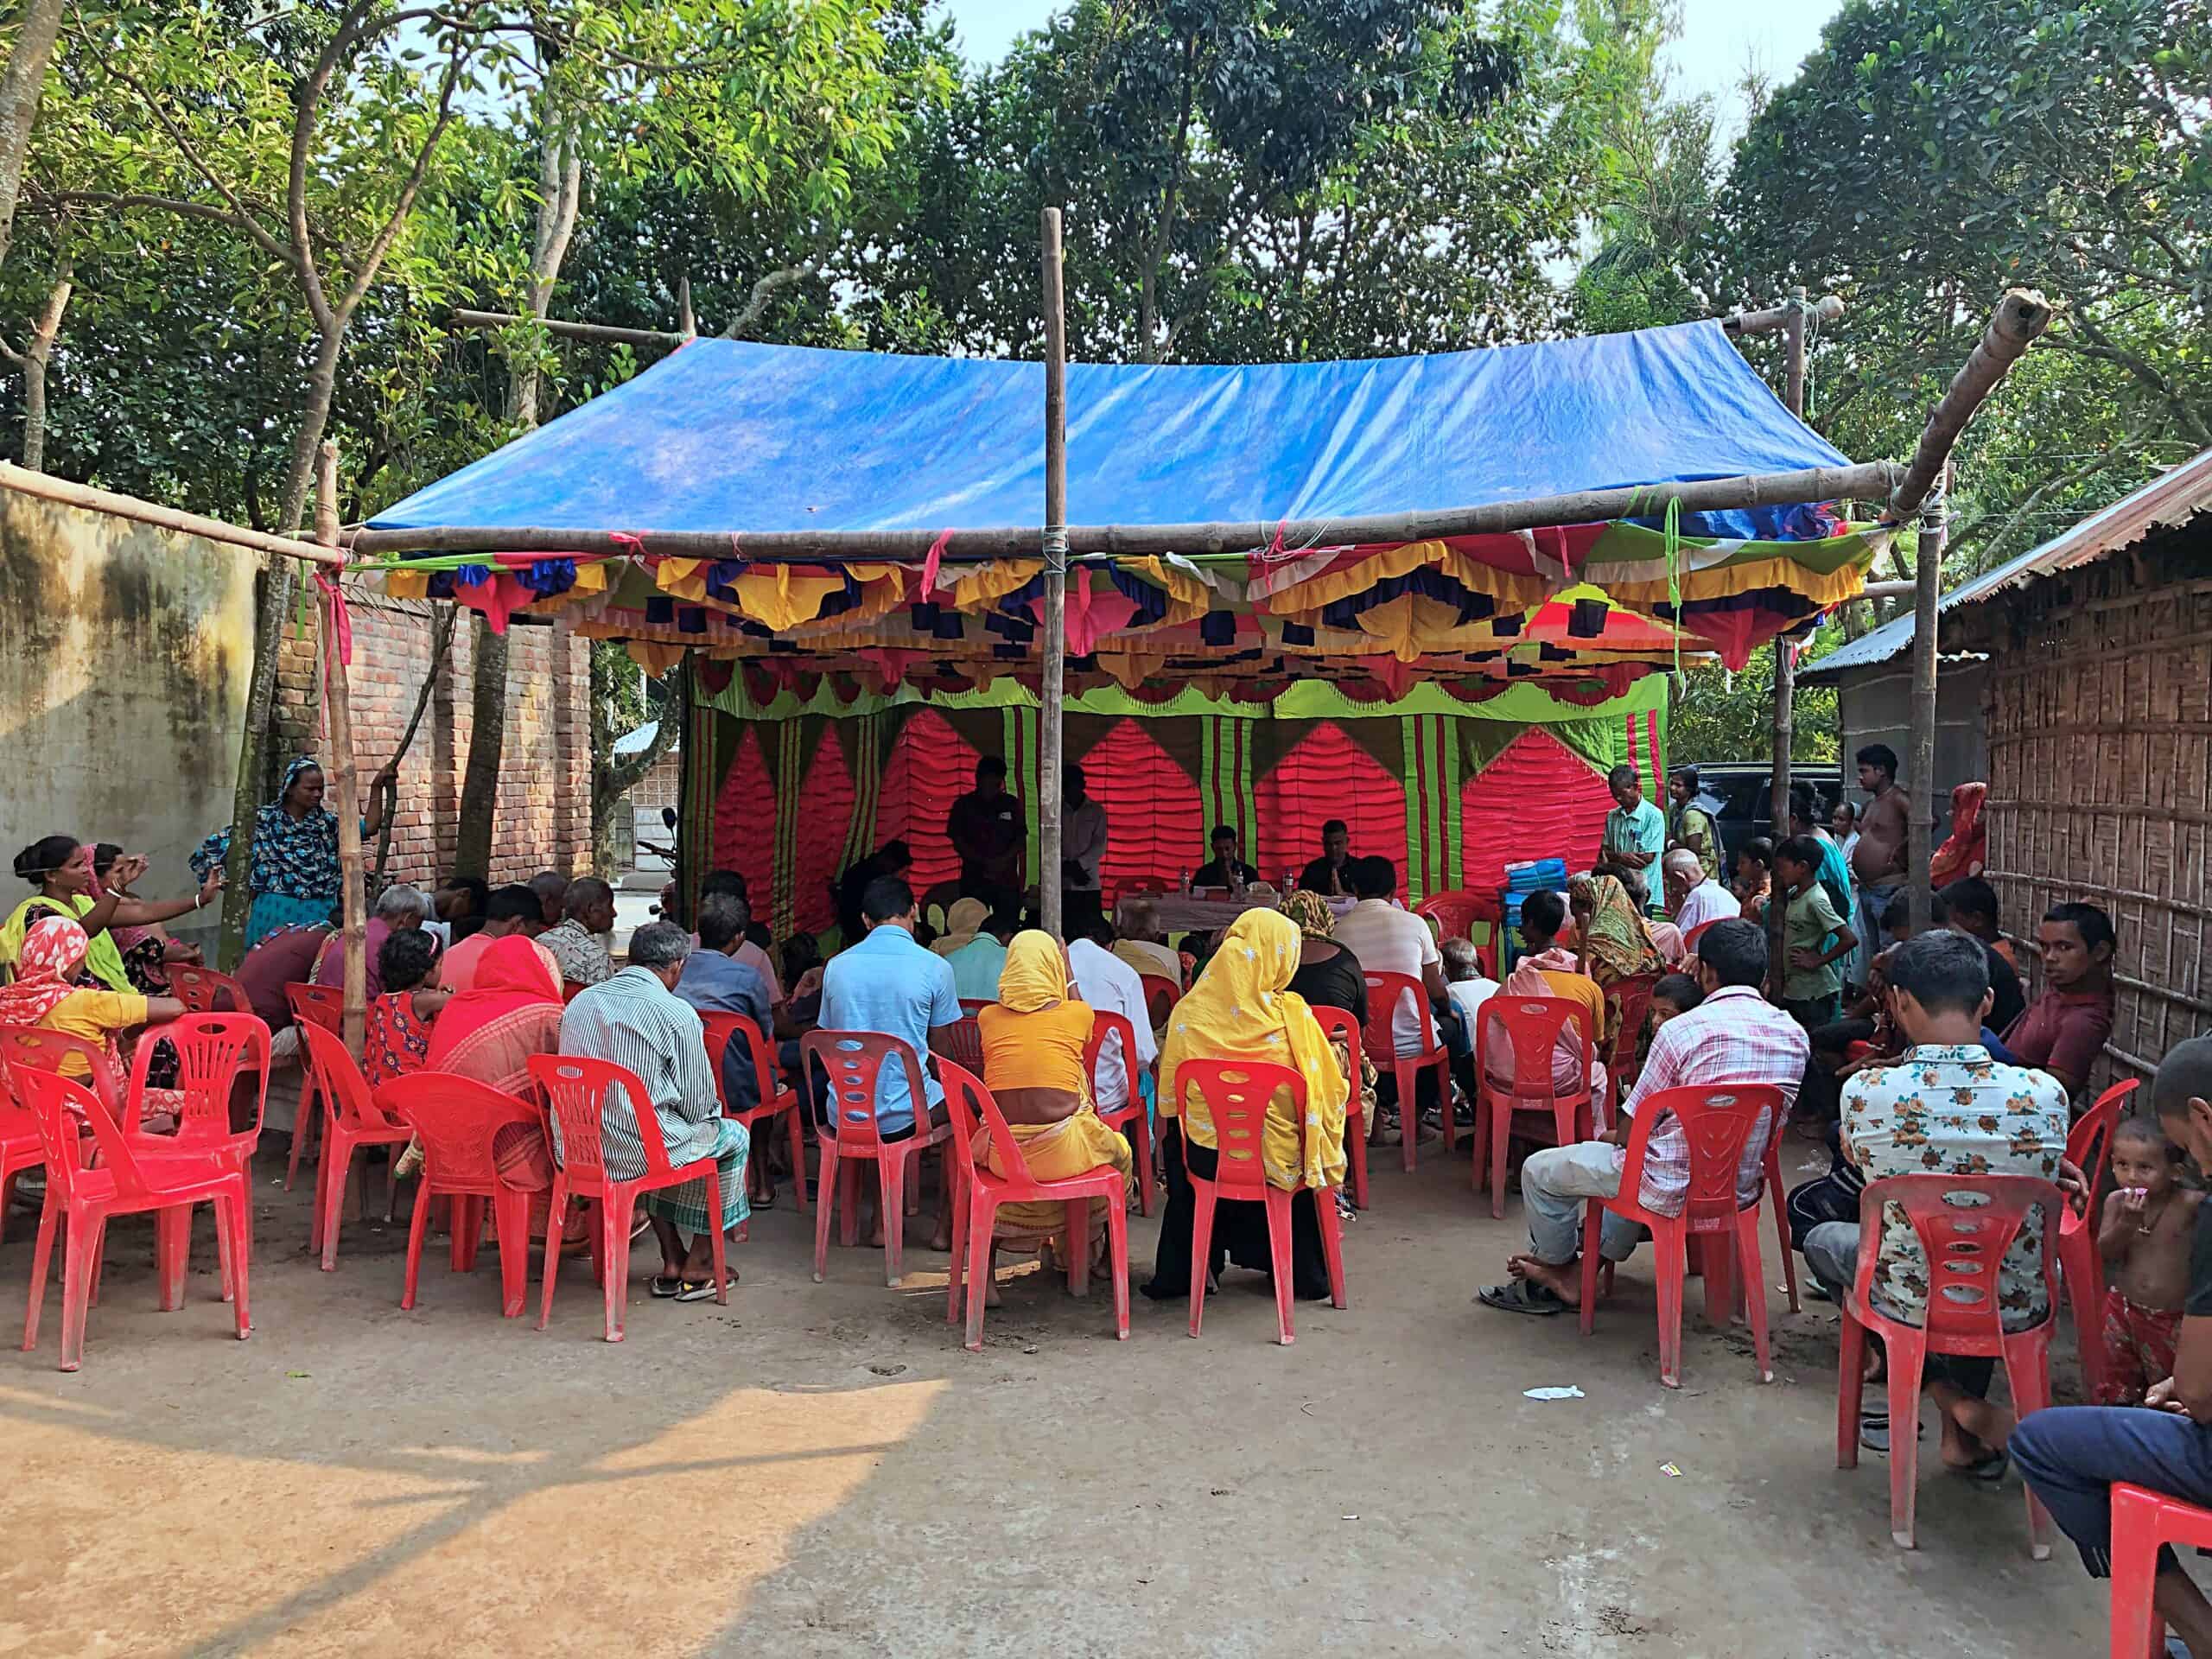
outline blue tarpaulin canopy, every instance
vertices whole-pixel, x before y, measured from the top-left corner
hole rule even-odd
[[[1341,518],[1508,503],[1578,492],[1847,466],[1847,459],[1787,411],[1715,323],[1706,323],[1435,356],[1247,366],[1071,365],[1067,372],[1069,521],[1077,524],[1138,525]],[[378,531],[460,526],[650,532],[938,531],[1038,524],[1043,499],[1043,367],[1039,363],[873,354],[701,339],[620,386],[376,516]],[[1694,528],[1720,536],[1787,536],[1790,508],[1705,514]]]

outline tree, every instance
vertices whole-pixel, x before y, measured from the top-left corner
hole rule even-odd
[[[1777,90],[1746,130],[1717,202],[1713,264],[1732,273],[1733,301],[1770,304],[1794,282],[1842,293],[1851,309],[1814,343],[1811,405],[1815,423],[1849,454],[1871,456],[1907,453],[1926,409],[1979,334],[1992,301],[2008,285],[2039,286],[2063,304],[2061,320],[1961,442],[1954,514],[1963,569],[2027,546],[2031,534],[2117,496],[2166,462],[2212,442],[2212,391],[2200,369],[2212,338],[2212,147],[2202,111],[2212,90],[2212,12],[2184,0],[1854,0],[1832,22],[1796,82]]]
[[[680,666],[658,681],[648,681],[620,644],[594,640],[592,649],[590,708],[594,762],[592,792],[593,868],[602,876],[613,877],[618,866],[618,814],[625,796],[680,740],[689,702],[689,671]],[[614,742],[649,721],[658,722],[649,742],[632,753],[617,755]]]
[[[46,81],[48,67],[60,33],[63,10],[61,0],[27,0],[19,16],[4,69],[0,67],[0,260],[4,260],[10,246],[24,166]]]

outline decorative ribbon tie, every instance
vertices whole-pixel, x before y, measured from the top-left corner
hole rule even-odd
[[[338,658],[341,664],[350,666],[353,659],[353,633],[349,610],[340,583],[326,566],[317,565],[314,570],[315,580],[326,601]]]
[[[948,529],[940,532],[927,550],[922,569],[918,593],[918,599],[925,603],[929,601],[935,588],[943,556],[947,548],[952,531]]]

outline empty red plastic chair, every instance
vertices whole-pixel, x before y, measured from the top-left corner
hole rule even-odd
[[[241,984],[234,978],[207,968],[169,963],[164,969],[172,993],[193,1013],[251,1013],[251,1005]]]
[[[1418,1081],[1424,1070],[1433,1069],[1436,1074],[1442,1129],[1447,1154],[1456,1149],[1456,1113],[1452,1103],[1449,1055],[1438,1037],[1423,981],[1402,974],[1370,970],[1363,975],[1368,994],[1368,1016],[1364,1033],[1368,1052],[1379,1069],[1389,1065],[1395,1084],[1405,1172],[1410,1173],[1415,1169],[1419,1122]],[[1398,1056],[1394,1027],[1395,1012],[1409,998],[1420,1014],[1425,1046],[1414,1055]]]
[[[2153,1603],[2159,1546],[2178,1544],[2212,1551],[2212,1511],[2141,1486],[2115,1482],[2110,1488],[2111,1516],[2110,1561],[2111,1573],[2109,1652],[2112,1659],[2162,1659],[2166,1653],[2165,1626]]]
[[[1479,923],[1495,929],[1502,924],[1503,913],[1494,896],[1467,890],[1449,890],[1429,895],[1414,907],[1414,913],[1436,924],[1440,938],[1471,938],[1472,928]]]
[[[1617,1086],[1633,1067],[1640,1037],[1654,988],[1662,975],[1654,973],[1626,976],[1605,989],[1609,1022],[1614,1033],[1609,1056],[1605,1057],[1608,1070]]]
[[[499,1179],[493,1144],[502,1128],[542,1128],[544,1120],[537,1105],[458,1074],[426,1071],[412,1073],[394,1104],[421,1143],[424,1160],[411,1220],[401,1308],[410,1311],[416,1304],[422,1248],[432,1202],[442,1198],[451,1199],[451,1268],[455,1272],[473,1271],[486,1204],[493,1212],[501,1273],[503,1318],[518,1318],[525,1310],[530,1252],[529,1192]],[[558,1224],[548,1232],[556,1254]],[[556,1255],[549,1253],[549,1273]]]
[[[201,1201],[213,1204],[238,1339],[250,1335],[250,1177],[229,1159],[212,1154],[169,1150],[168,1137],[125,1135],[93,1091],[55,1074],[10,1062],[10,1091],[35,1115],[43,1142],[50,1196],[42,1212],[33,1262],[22,1347],[28,1352],[36,1345],[44,1289],[57,1223],[66,1222],[60,1370],[73,1372],[81,1365],[86,1322],[106,1224],[120,1214],[181,1211]],[[88,1129],[98,1161],[87,1164],[80,1136]]]
[[[630,1231],[639,1195],[704,1179],[717,1303],[728,1305],[725,1237],[717,1166],[712,1156],[673,1167],[648,1093],[636,1075],[612,1063],[579,1057],[539,1055],[526,1062],[559,1131],[558,1153],[547,1234],[539,1329],[547,1328],[568,1203],[572,1197],[600,1199],[598,1262],[605,1304],[605,1340],[624,1340]],[[631,1112],[645,1155],[645,1171],[636,1177],[616,1177],[605,1166],[601,1128],[602,1111],[609,1109]],[[610,1090],[621,1088],[624,1104],[609,1100]]]
[[[343,990],[310,983],[289,982],[284,988],[296,1027],[303,1033],[311,1024],[342,1038],[344,1004]],[[313,1071],[303,1067],[303,1075],[284,1185],[286,1191],[291,1190],[309,1134],[321,1116]],[[302,1056],[304,1063],[305,1047],[302,1035]]]
[[[1261,1149],[1268,1105],[1278,1090],[1288,1090],[1292,1113],[1302,1126],[1308,1119],[1303,1075],[1288,1066],[1249,1062],[1187,1059],[1176,1071],[1179,1115],[1186,1124],[1193,1093],[1205,1101],[1215,1134],[1217,1172],[1211,1179],[1188,1174],[1194,1195],[1189,1334],[1199,1335],[1208,1278],[1214,1210],[1217,1200],[1262,1203],[1266,1209],[1281,1344],[1294,1342],[1291,1201],[1295,1192],[1274,1187],[1266,1180]],[[1334,1307],[1348,1307],[1341,1248],[1341,1226],[1332,1188],[1309,1189],[1302,1183],[1296,1191],[1313,1191]]]
[[[344,1197],[355,1151],[364,1146],[405,1147],[414,1134],[397,1109],[392,1085],[373,1091],[340,1039],[318,1025],[302,1026],[302,1055],[309,1078],[327,1115],[311,1222],[310,1251],[320,1252],[321,1270],[334,1271]]]
[[[1181,999],[1181,988],[1174,980],[1164,976],[1150,974],[1139,974],[1147,1014],[1155,1029],[1164,1027],[1176,1003]]]
[[[1149,1217],[1152,1202],[1153,1142],[1149,1117],[1139,1085],[1140,1072],[1133,1026],[1125,1015],[1102,1009],[1095,1011],[1093,1028],[1084,1052],[1084,1069],[1090,1084],[1095,1112],[1110,1128],[1123,1134],[1134,1128],[1134,1152],[1141,1212]],[[1117,1035],[1126,1086],[1125,1104],[1110,1111],[1105,1108],[1099,1082],[1099,1065],[1108,1034]]]
[[[173,1135],[154,1137],[162,1154],[199,1154],[228,1162],[251,1182],[251,1162],[261,1134],[270,1071],[270,1036],[264,1022],[250,1014],[188,1014],[160,1028],[160,1035],[176,1057],[176,1078],[169,1095],[177,1119]],[[156,1252],[165,1312],[181,1305],[189,1249],[190,1207],[165,1211],[156,1221]],[[136,1049],[123,1120],[135,1136],[145,1120],[148,1077],[158,1045],[143,1040]],[[233,1090],[242,1070],[250,1065],[256,1070],[256,1100],[250,1128],[233,1128]],[[231,1234],[219,1225],[217,1236],[226,1300],[233,1294]],[[238,1228],[251,1239],[252,1212],[249,1203],[241,1213]]]
[[[2140,1080],[2130,1077],[2106,1090],[2071,1128],[2065,1155],[2085,1176],[2089,1190],[2079,1205],[2069,1203],[2061,1216],[2057,1244],[2060,1264],[2073,1313],[2082,1369],[2090,1399],[2099,1399],[2106,1380],[2101,1326],[2104,1275],[2097,1240],[2102,1205],[2109,1189],[2108,1149],[2111,1137],[2128,1098]]]
[[[1680,1387],[1682,1307],[1689,1236],[1705,1235],[1707,1270],[1732,1236],[1761,1381],[1772,1381],[1758,1226],[1759,1199],[1739,1208],[1736,1178],[1746,1147],[1754,1138],[1778,1132],[1783,1103],[1779,1090],[1770,1085],[1709,1085],[1665,1090],[1645,1096],[1633,1117],[1617,1198],[1590,1200],[1586,1207],[1581,1256],[1580,1325],[1585,1336],[1593,1330],[1603,1216],[1609,1211],[1650,1229],[1656,1266],[1661,1381],[1668,1388]],[[1684,1209],[1674,1217],[1661,1216],[1642,1205],[1641,1186],[1649,1141],[1663,1116],[1675,1116],[1688,1143],[1689,1173]],[[1762,1195],[1779,1204],[1779,1192]]]
[[[1363,1038],[1359,1023],[1348,1010],[1321,1005],[1309,1005],[1311,1012],[1327,1039],[1345,1042],[1349,1067],[1349,1091],[1346,1104],[1345,1141],[1351,1192],[1355,1207],[1363,1211],[1369,1207],[1366,1140],[1369,1131],[1362,1100]]]
[[[798,1208],[803,1214],[808,1207],[800,1099],[796,1090],[781,1085],[774,1070],[772,1038],[765,1038],[747,1016],[734,1013],[702,1013],[706,1051],[722,1107],[722,1115],[745,1126],[754,1142],[747,1166],[756,1195],[772,1198],[774,1186],[756,1128],[766,1120],[772,1134],[778,1118],[785,1122]],[[734,1109],[725,1088],[724,1059],[741,1023],[745,1029],[745,1050],[754,1074],[757,1105],[748,1109]]]
[[[1507,1154],[1516,1114],[1546,1113],[1551,1117],[1555,1146],[1590,1138],[1594,1130],[1594,1103],[1587,1062],[1594,1046],[1587,1006],[1575,999],[1512,996],[1502,991],[1485,1001],[1478,1013],[1474,1069],[1477,1084],[1475,1145],[1471,1181],[1473,1191],[1491,1190],[1492,1217],[1503,1217]],[[1554,1082],[1555,1052],[1564,1029],[1571,1023],[1579,1035],[1578,1086],[1560,1092]],[[1495,1084],[1486,1063],[1500,1041],[1509,1045],[1513,1058],[1510,1090]]]
[[[801,1065],[810,1098],[817,1087],[817,1067],[828,1085],[829,1101],[815,1103],[819,1160],[814,1281],[825,1279],[832,1207],[842,1206],[840,1243],[849,1247],[857,1241],[858,1163],[868,1160],[876,1164],[887,1285],[896,1287],[902,1274],[904,1195],[911,1165],[924,1149],[944,1146],[951,1133],[950,1124],[931,1125],[921,1061],[909,1044],[885,1033],[816,1030],[801,1039]],[[879,1075],[887,1060],[904,1067],[915,1125],[909,1134],[887,1139],[881,1135],[876,1118]],[[952,1207],[952,1154],[944,1153],[944,1202]]]
[[[1957,1176],[1930,1173],[1886,1178],[1868,1183],[1861,1197],[1861,1228],[1856,1279],[1844,1303],[1840,1363],[1837,1461],[1841,1469],[1857,1466],[1866,1332],[1872,1331],[1885,1342],[1892,1433],[1890,1458],[1892,1538],[1900,1548],[1914,1548],[1918,1405],[1928,1352],[2003,1359],[2016,1414],[2023,1419],[2050,1403],[2049,1351],[2060,1306],[2056,1227],[2065,1201],[2052,1183],[2024,1175]],[[1909,1325],[1881,1313],[1870,1300],[1881,1239],[1884,1207],[1890,1203],[1901,1207],[1918,1239],[1927,1267],[1926,1325]],[[2050,1310],[2042,1323],[2020,1332],[2004,1332],[1996,1289],[1998,1267],[2033,1208],[2044,1211],[2043,1274]],[[2027,1494],[2031,1553],[2038,1560],[2049,1555],[2049,1519],[2031,1488]]]
[[[1032,1176],[1019,1145],[988,1089],[966,1070],[949,1061],[940,1067],[950,1116],[952,1158],[961,1191],[952,1210],[952,1243],[947,1319],[955,1319],[965,1294],[966,1349],[981,1352],[985,1297],[989,1283],[992,1240],[997,1211],[1004,1203],[1062,1202],[1067,1205],[1070,1259],[1088,1263],[1090,1205],[1092,1198],[1105,1199],[1117,1339],[1127,1340],[1129,1328],[1128,1270],[1124,1182],[1119,1170],[1109,1163],[1077,1177],[1043,1182]],[[971,1149],[979,1116],[1005,1174],[1000,1176],[974,1160]]]

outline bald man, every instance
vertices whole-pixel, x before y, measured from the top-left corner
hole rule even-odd
[[[1742,905],[1727,887],[1707,876],[1697,854],[1686,848],[1678,848],[1665,854],[1662,864],[1666,898],[1676,926],[1686,938],[1694,928],[1707,921],[1739,917]]]

